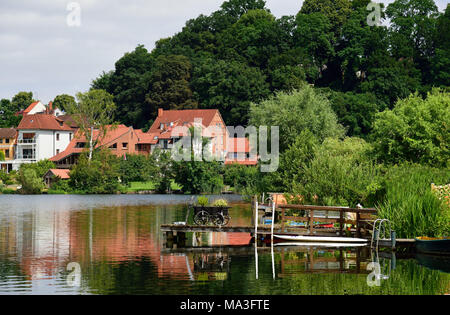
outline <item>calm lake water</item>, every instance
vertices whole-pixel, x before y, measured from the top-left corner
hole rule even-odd
[[[99,196],[22,196],[0,195],[0,294],[441,294],[450,293],[449,261],[426,256],[420,256],[407,259],[394,259],[389,255],[371,253],[369,249],[298,247],[275,246],[255,249],[248,234],[234,233],[187,234],[186,248],[178,248],[165,243],[159,225],[185,220],[189,196],[129,195]],[[226,196],[233,204],[231,225],[251,225],[252,216],[250,205],[243,203],[238,196]],[[369,286],[367,279],[374,280],[367,269],[369,262],[380,262],[381,272],[384,276],[377,285]]]

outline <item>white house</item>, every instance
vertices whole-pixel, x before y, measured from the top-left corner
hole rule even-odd
[[[39,114],[31,115],[25,115],[17,128],[18,133],[16,142],[15,159],[13,162],[13,169],[18,169],[20,164],[37,162],[44,159],[48,159],[65,150],[69,144],[73,137],[75,130],[68,125],[61,119],[50,114]]]

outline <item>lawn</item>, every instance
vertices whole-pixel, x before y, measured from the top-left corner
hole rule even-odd
[[[147,191],[151,191],[156,189],[156,185],[151,181],[147,181],[149,182],[131,182],[129,187],[127,187],[127,191],[130,192]],[[181,188],[182,187],[173,181],[172,180],[171,186],[171,190],[180,190]]]

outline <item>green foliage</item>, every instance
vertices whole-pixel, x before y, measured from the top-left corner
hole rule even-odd
[[[159,170],[157,166],[155,156],[151,155],[147,157],[143,155],[127,155],[125,159],[120,159],[120,172],[122,183],[127,184],[131,182],[146,182],[154,179],[158,175],[156,175]]]
[[[394,166],[389,169],[385,177],[386,195],[377,207],[379,216],[390,220],[396,232],[397,237],[406,238],[413,238],[419,236],[437,237],[450,235],[450,208],[442,201],[438,199],[431,189],[431,184],[434,183],[439,185],[450,183],[450,171],[448,168],[444,169],[439,169],[425,166],[405,164],[401,166]]]
[[[156,118],[157,114],[158,108],[171,109],[188,109],[197,108],[197,102],[193,99],[193,95],[189,83],[191,77],[192,67],[188,58],[181,55],[171,55],[167,56],[161,55],[156,60],[155,68],[151,74],[149,80],[150,80],[149,91],[146,96],[146,100],[151,112],[151,118]]]
[[[270,98],[257,104],[252,103],[250,110],[250,124],[254,126],[280,126],[280,153],[288,148],[293,138],[304,130],[309,130],[321,141],[328,137],[342,137],[344,134],[344,129],[337,121],[336,115],[332,109],[328,100],[322,95],[315,91],[312,87],[305,85],[302,89],[287,93],[281,92]]]
[[[158,171],[155,174],[153,178],[159,193],[165,193],[173,188],[173,183],[176,176],[174,168],[174,163],[171,157],[171,152],[165,152],[157,148],[152,154],[152,158],[154,158],[156,162],[156,167]]]
[[[344,24],[351,12],[351,0],[304,0],[303,4],[300,12],[304,14],[320,13],[327,17],[329,21],[333,22],[333,30],[337,35],[340,27]]]
[[[239,193],[243,195],[251,196],[258,191],[259,179],[260,174],[258,168],[256,167],[242,165],[235,163],[231,164],[224,165],[224,174],[223,176],[224,184],[228,185],[234,188],[234,192]]]
[[[16,116],[15,113],[17,112],[17,108],[14,108],[10,100],[6,99],[1,99],[0,102],[0,128],[4,128],[17,127],[19,123],[21,118],[20,116]]]
[[[71,169],[69,184],[72,190],[92,194],[110,194],[115,193],[121,189],[119,182],[120,170],[120,163],[117,157],[113,155],[107,150],[98,150],[94,152],[92,160],[90,162],[85,153],[81,154],[76,165]]]
[[[205,196],[199,196],[197,199],[197,204],[200,206],[207,206],[209,203],[209,198]]]
[[[54,100],[53,101],[53,108],[58,108],[64,111],[66,111],[66,108],[72,108],[77,105],[76,104],[75,98],[73,96],[65,94],[61,94],[61,95],[56,96]]]
[[[437,167],[449,165],[450,157],[450,125],[450,93],[435,89],[424,99],[416,94],[397,102],[393,110],[387,110],[381,113],[377,114],[374,126],[373,135],[374,146],[379,159],[389,163],[397,163],[403,161],[409,161],[432,165]]]
[[[11,109],[15,112],[17,112],[25,109],[35,101],[33,98],[33,93],[31,92],[19,92],[12,98],[11,103]]]
[[[328,96],[332,107],[338,118],[338,122],[347,127],[347,136],[366,137],[372,129],[373,122],[374,122],[376,113],[384,107],[378,100],[375,95],[370,93],[360,94],[350,92],[328,91],[330,92],[325,92]]]
[[[213,202],[212,206],[217,207],[227,207],[228,205],[228,204],[227,200],[223,199],[218,199]]]
[[[221,174],[221,165],[215,161],[210,162],[208,161],[195,161],[190,161],[174,162],[175,181],[183,187],[183,192],[192,194],[209,193],[220,193],[223,187],[223,180]]]
[[[302,172],[296,175],[295,180],[292,184],[294,193],[302,196],[307,203],[309,202],[324,205],[356,206],[359,202],[367,207],[373,204],[382,187],[381,169],[370,159],[371,146],[361,139],[357,138],[345,138],[344,140],[332,139],[326,139],[320,146],[316,146],[314,153],[314,157],[302,165]]]
[[[0,151],[0,161],[4,161],[5,159],[5,155],[4,151]]]
[[[21,167],[19,171],[19,176],[18,178],[21,185],[21,192],[25,194],[37,194],[41,193],[41,192],[44,187],[44,185],[42,177],[38,176],[36,170],[30,167]]]
[[[196,96],[200,104],[199,108],[218,108],[226,124],[230,126],[238,126],[247,123],[249,107],[250,102],[254,101],[258,101],[268,96],[270,92],[265,75],[257,68],[250,67],[245,64],[235,61],[230,61],[207,59],[209,60],[202,60],[202,64],[195,68],[192,84]]]

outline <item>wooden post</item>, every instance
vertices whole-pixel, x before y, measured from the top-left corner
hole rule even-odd
[[[285,232],[285,208],[282,208],[281,221],[281,231],[284,232]]]
[[[273,201],[272,208],[272,214],[271,231],[271,242],[273,245],[273,241],[274,225],[275,215],[276,207],[275,203]]]
[[[340,219],[339,223],[340,221],[339,234],[341,236],[343,236],[344,220],[344,212],[342,209],[340,212]]]
[[[360,238],[361,236],[361,232],[360,221],[361,217],[360,216],[360,212],[357,212],[356,215],[356,237]]]
[[[258,220],[258,202],[256,198],[255,203],[255,219],[254,224],[255,222],[255,236],[254,234],[255,239],[255,243],[257,243],[258,235],[257,236]]]
[[[310,214],[309,221],[309,226],[310,224],[309,229],[310,235],[312,235],[314,231],[314,219],[313,221],[314,215],[314,210],[310,210],[309,213]]]

